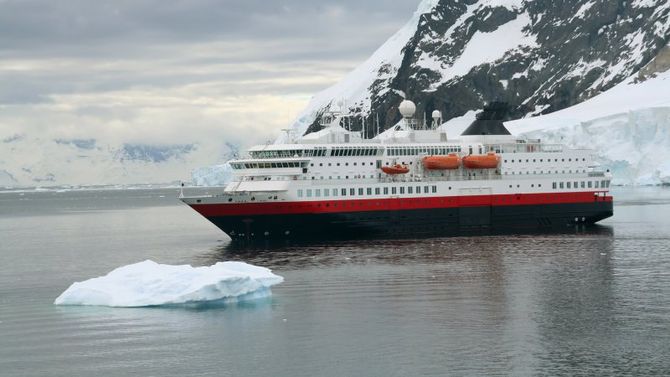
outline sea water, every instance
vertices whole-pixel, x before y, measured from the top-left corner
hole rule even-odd
[[[615,189],[615,216],[595,228],[571,230],[557,234],[374,241],[270,247],[241,248],[232,246],[225,235],[176,199],[177,190],[48,191],[0,193],[0,376],[119,376],[138,375],[175,376],[415,376],[476,375],[667,375],[670,371],[670,221],[670,188]],[[270,269],[286,280],[273,288],[271,297],[226,305],[156,308],[62,307],[52,302],[74,282],[104,275],[117,268],[149,259],[162,264],[208,266],[224,261],[241,261]]]

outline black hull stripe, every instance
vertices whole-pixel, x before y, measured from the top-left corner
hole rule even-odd
[[[234,239],[260,240],[265,239],[316,239],[320,240],[386,237],[391,238],[411,236],[451,236],[533,231],[545,229],[554,229],[576,224],[593,224],[601,220],[613,216],[613,202],[602,202],[495,207],[493,206],[360,212],[281,215],[227,216],[206,217],[214,224]]]

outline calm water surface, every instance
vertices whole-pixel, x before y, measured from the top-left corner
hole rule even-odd
[[[0,376],[188,376],[408,376],[481,375],[670,375],[670,189],[617,189],[615,216],[596,228],[562,234],[365,242],[245,249],[231,247],[226,236],[175,199],[175,190],[104,191],[0,193]],[[275,288],[271,299],[216,308],[187,309],[171,308],[122,309],[87,307],[56,307],[51,302],[73,282],[104,275],[116,267],[148,259],[167,264],[209,265],[223,260],[240,260],[269,267],[287,280]]]

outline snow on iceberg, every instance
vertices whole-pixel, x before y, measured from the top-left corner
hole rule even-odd
[[[209,267],[193,267],[189,265],[172,266],[160,264],[149,260],[118,268],[104,276],[74,283],[53,302],[57,305],[71,305],[125,307],[139,307],[173,305],[212,303],[255,299],[271,295],[270,287],[283,282],[283,278],[272,273],[269,269],[240,262],[221,262]]]

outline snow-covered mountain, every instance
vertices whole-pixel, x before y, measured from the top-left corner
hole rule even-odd
[[[317,94],[293,125],[294,134],[299,135],[319,130],[320,114],[332,107],[344,108],[356,117],[352,128],[381,119],[380,132],[394,125],[401,119],[396,107],[403,98],[410,98],[418,104],[418,114],[429,114],[436,108],[450,121],[441,126],[451,135],[459,135],[488,101],[504,100],[512,106],[510,130],[514,133],[527,135],[580,148],[595,148],[603,165],[615,171],[616,184],[670,184],[670,85],[670,0],[643,0],[621,1],[599,0],[547,1],[515,0],[424,0],[410,21],[366,61],[337,84]],[[377,127],[367,127],[368,136],[374,136]]]
[[[598,95],[638,73],[664,51],[670,36],[670,0],[641,0],[621,1],[599,0],[546,1],[516,0],[423,0],[409,22],[383,45],[366,61],[337,84],[316,95],[292,126],[296,135],[319,130],[320,113],[332,106],[344,107],[358,116],[353,128],[361,127],[363,117],[369,125],[379,117],[383,131],[401,119],[396,107],[405,96],[418,104],[418,114],[430,114],[434,109],[441,110],[446,119],[459,117],[482,108],[485,103],[495,100],[504,100],[513,105],[512,117],[516,118],[551,113],[571,106]],[[369,127],[369,137],[375,133],[374,127]]]
[[[0,155],[0,187],[76,185],[101,184],[141,184],[174,183],[166,181],[166,177],[172,177],[172,181],[190,181],[189,173],[194,169],[220,157],[225,160],[237,155],[237,148],[232,145],[224,145],[225,150],[218,154],[194,144],[154,145],[135,143],[122,143],[118,145],[105,144],[95,139],[47,139],[25,135],[15,135],[0,140],[2,151]]]

